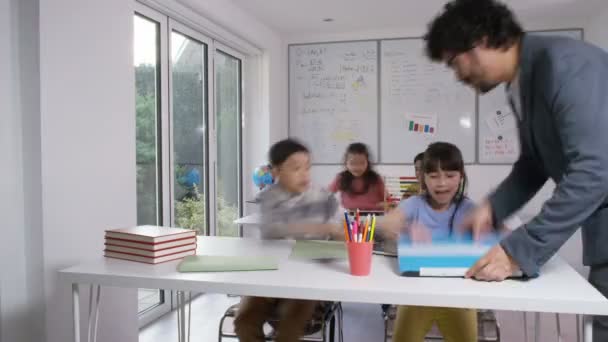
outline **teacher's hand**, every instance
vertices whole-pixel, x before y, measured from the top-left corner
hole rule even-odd
[[[476,208],[469,214],[465,217],[461,225],[461,231],[472,231],[473,239],[477,241],[485,234],[491,232],[492,228],[494,225],[493,218],[493,214],[491,205],[486,199],[481,205]]]
[[[496,245],[472,266],[467,272],[465,276],[467,278],[473,278],[477,280],[488,281],[502,281],[519,271],[519,267],[515,261],[508,255],[500,245]]]

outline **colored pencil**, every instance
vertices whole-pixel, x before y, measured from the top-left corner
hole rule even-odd
[[[369,241],[372,242],[374,237],[375,230],[376,224],[376,215],[374,215],[372,219],[372,224],[370,236]]]

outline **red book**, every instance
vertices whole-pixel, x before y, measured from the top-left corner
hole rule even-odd
[[[182,252],[189,251],[196,248],[196,244],[189,244],[184,246],[172,247],[170,248],[152,251],[148,250],[135,248],[125,247],[110,245],[106,243],[105,252],[115,252],[147,257],[157,258]]]
[[[189,255],[195,255],[197,250],[193,249],[188,251],[176,253],[159,257],[148,257],[124,253],[113,252],[109,251],[105,251],[104,254],[107,257],[126,260],[139,262],[151,264],[157,264],[169,261],[181,259]]]
[[[106,230],[105,238],[109,238],[120,239],[128,241],[149,243],[154,244],[186,238],[191,238],[196,236],[196,231],[187,229],[168,227],[148,226],[141,226],[126,228]]]
[[[105,242],[106,247],[110,245],[115,246],[134,248],[151,251],[156,251],[171,248],[197,244],[196,243],[196,237],[190,237],[174,240],[159,243],[153,244],[155,243],[137,242],[120,239],[108,238],[106,237]]]

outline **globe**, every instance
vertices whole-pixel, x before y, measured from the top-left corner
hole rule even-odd
[[[257,188],[263,189],[266,186],[274,183],[274,180],[271,171],[270,165],[263,165],[256,168],[253,173],[253,181]]]
[[[200,172],[195,168],[191,168],[188,172],[177,179],[178,184],[179,184],[187,189],[190,189],[200,184]]]

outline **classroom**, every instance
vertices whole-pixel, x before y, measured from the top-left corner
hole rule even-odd
[[[349,275],[348,248],[329,249],[324,243],[287,240],[267,241],[259,219],[261,189],[275,182],[282,168],[270,168],[269,151],[278,142],[291,137],[304,144],[310,157],[310,182],[314,188],[339,190],[350,144],[362,142],[370,156],[367,161],[386,185],[381,209],[386,212],[394,192],[398,204],[404,184],[417,184],[414,158],[434,142],[446,142],[460,150],[466,177],[466,199],[481,204],[512,171],[523,147],[518,132],[519,120],[507,96],[512,91],[502,84],[482,95],[463,84],[446,63],[433,63],[425,54],[425,34],[448,0],[308,0],[0,0],[0,99],[1,213],[7,227],[0,239],[0,342],[129,341],[238,341],[233,327],[242,296],[290,298],[331,302],[316,330],[317,341],[392,341],[396,305],[474,309],[479,341],[590,341],[593,316],[608,316],[608,300],[587,281],[591,269],[585,265],[581,228],[564,238],[561,247],[533,279],[487,282],[457,277],[406,277],[399,274],[397,258],[373,253],[370,276]],[[177,272],[179,259],[153,265],[104,257],[109,231],[147,225],[192,229],[193,253],[223,256],[248,249],[247,257],[272,255],[272,261],[250,272]],[[572,42],[576,47],[588,43],[608,52],[608,2],[601,0],[502,0],[516,17],[528,37]],[[552,198],[569,192],[550,179],[559,172],[545,169],[549,179],[503,222],[510,230],[534,220]],[[581,210],[581,223],[608,205],[581,201],[592,211]],[[329,262],[309,261],[311,252],[332,253]],[[426,341],[443,340],[436,326],[428,332]],[[569,138],[548,133],[541,137],[560,139],[570,148]],[[578,191],[596,187],[591,181],[579,183]],[[370,235],[374,220],[371,215],[362,238]],[[538,161],[561,168],[563,159]],[[590,97],[604,88],[589,86]],[[533,142],[532,151],[550,150]],[[576,159],[577,150],[566,155]]]

